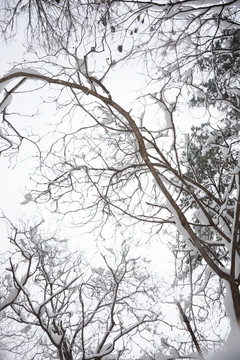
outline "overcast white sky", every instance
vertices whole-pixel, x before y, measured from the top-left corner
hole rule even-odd
[[[6,216],[10,217],[11,220],[18,222],[20,219],[29,217],[40,216],[35,203],[31,202],[26,205],[21,204],[24,200],[24,194],[26,194],[31,186],[29,179],[29,167],[34,166],[34,162],[26,159],[31,151],[31,147],[27,144],[24,150],[20,152],[16,162],[16,158],[9,162],[9,158],[0,158],[1,175],[0,180],[0,195],[1,203],[0,207]],[[123,106],[129,111],[132,108],[131,101],[145,93],[144,86],[144,79],[141,75],[141,68],[136,66],[137,61],[131,66],[123,67],[123,71],[118,71],[114,72],[110,79],[106,79],[106,86],[109,87],[113,99]],[[23,32],[19,31],[16,37],[7,43],[0,43],[2,56],[0,58],[0,75],[3,75],[12,68],[11,64],[20,62],[23,58],[24,46],[24,39]],[[168,264],[169,253],[159,240],[154,242],[149,250],[150,255],[154,260],[159,271],[166,271]],[[186,110],[179,118],[179,123],[182,133],[188,132],[192,123],[202,116],[199,111],[194,114],[195,120],[186,114]],[[38,103],[38,94],[33,94],[31,101],[29,98],[21,103],[21,111],[27,113],[35,112],[34,106]],[[7,239],[7,235],[2,223],[0,223],[1,228],[1,237],[0,250],[4,251],[8,248],[9,242]],[[152,122],[156,114],[151,115],[151,110],[148,110]],[[154,91],[160,90],[155,83]],[[65,227],[65,233],[69,233],[69,228]],[[80,244],[85,244],[89,244],[89,240]],[[74,232],[71,229],[71,232],[75,238]],[[43,123],[45,122],[43,113]],[[79,232],[78,229],[75,233]],[[17,106],[20,106],[18,102]]]

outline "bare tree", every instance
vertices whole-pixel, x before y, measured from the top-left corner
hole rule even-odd
[[[178,238],[173,250],[176,256],[176,289],[181,279],[185,290],[184,277],[191,285],[187,287],[188,305],[184,304],[184,298],[178,298],[176,305],[200,358],[204,354],[195,333],[204,334],[204,326],[200,332],[201,320],[205,324],[210,313],[201,311],[207,302],[212,316],[217,303],[218,321],[224,317],[223,297],[227,299],[226,309],[230,319],[232,332],[238,333],[240,320],[239,267],[239,217],[240,211],[239,184],[239,138],[223,136],[222,126],[213,124],[217,117],[230,117],[235,124],[239,115],[239,85],[237,81],[238,67],[228,65],[239,63],[239,48],[235,41],[239,32],[239,11],[237,1],[215,2],[211,6],[204,1],[200,5],[193,1],[179,1],[169,5],[144,2],[112,2],[99,5],[105,7],[106,24],[102,21],[102,29],[90,36],[77,39],[74,48],[65,43],[56,54],[50,53],[47,59],[36,51],[30,60],[13,69],[0,79],[5,89],[1,105],[4,127],[1,135],[3,143],[2,153],[17,148],[27,136],[19,130],[11,97],[16,97],[32,88],[47,89],[52,97],[52,103],[59,111],[60,122],[46,137],[50,144],[45,152],[41,149],[39,140],[31,137],[41,151],[41,162],[35,178],[37,187],[28,194],[32,202],[54,204],[56,213],[73,216],[76,225],[86,225],[91,221],[92,229],[103,238],[109,225],[115,224],[131,228],[135,234],[147,234],[147,240],[164,229]],[[181,113],[194,106],[204,109],[214,136],[202,143],[206,152],[211,145],[218,149],[218,163],[211,175],[199,173],[199,169],[207,169],[197,162],[201,157],[192,158],[192,142],[180,133],[178,124]],[[131,110],[119,104],[112,94],[114,85],[109,85],[109,79],[120,67],[122,61],[135,62],[141,53],[145,56],[142,68],[147,80],[143,95],[138,97]],[[113,19],[115,6],[122,12],[119,33]],[[129,37],[121,37],[124,31]],[[217,342],[222,334],[217,333]],[[209,337],[212,329],[208,328]]]
[[[223,37],[222,30],[239,25],[238,15],[239,9],[238,0],[215,1],[211,3],[207,1],[197,2],[193,0],[183,0],[166,3],[165,1],[106,1],[82,1],[72,0],[52,1],[48,0],[38,1],[21,0],[17,1],[4,0],[0,9],[2,14],[1,29],[6,39],[15,35],[18,27],[18,22],[24,22],[28,35],[27,39],[33,49],[38,49],[42,43],[42,50],[52,55],[65,49],[67,53],[73,48],[83,47],[89,51],[91,47],[102,53],[108,49],[117,51],[118,56],[109,56],[109,60],[114,64],[119,61],[129,60],[141,56],[145,59],[146,71],[148,77],[155,81],[173,77],[177,82],[184,76],[191,79],[191,70],[202,57],[207,54],[213,55],[216,50],[213,46],[214,42]]]
[[[21,244],[16,244],[18,252],[18,259],[13,261],[13,260],[10,256],[9,260],[9,264],[5,264],[6,260],[5,259],[6,255],[3,254],[2,262],[2,266],[6,266],[4,273],[1,274],[1,292],[0,311],[2,311],[15,302],[19,295],[22,289],[26,284],[28,280],[31,276],[31,270],[33,259],[33,254],[29,254],[24,251],[24,248],[21,248]],[[11,224],[13,228],[13,242],[15,242],[17,237],[18,233],[17,229]],[[38,227],[41,223],[31,227],[30,234],[36,233]]]
[[[11,340],[7,347],[20,358],[43,358],[58,358],[62,360],[77,359],[100,359],[112,353],[113,360],[131,353],[132,344],[128,341],[140,332],[146,333],[151,330],[151,325],[162,320],[159,292],[148,270],[148,263],[131,256],[130,246],[123,243],[118,253],[117,247],[113,249],[104,249],[98,261],[94,266],[95,259],[91,265],[85,261],[82,253],[70,253],[65,240],[60,241],[54,236],[43,238],[39,229],[35,227],[28,230],[13,229],[13,236],[9,236],[12,244],[12,254],[9,260],[11,265],[9,279],[14,283],[13,288],[22,290],[5,310],[4,320],[7,324],[10,318],[14,324],[13,329],[5,328],[4,332],[11,331]],[[24,283],[17,276],[22,263],[29,264],[29,258],[31,263],[28,267],[28,281]],[[2,289],[7,288],[3,274]]]
[[[234,259],[227,256],[223,263],[213,248],[225,246],[231,243],[230,236],[223,229],[224,222],[229,225],[229,221],[236,221],[233,213],[226,212],[227,219],[221,213],[221,220],[219,224],[213,220],[212,212],[217,214],[223,203],[215,194],[210,192],[207,187],[188,176],[181,170],[183,166],[180,161],[174,119],[174,111],[169,109],[169,104],[163,100],[164,90],[157,96],[151,96],[155,106],[165,107],[165,117],[168,118],[167,127],[157,132],[160,136],[153,138],[150,131],[143,127],[139,128],[131,115],[116,103],[108,96],[104,96],[85,86],[36,74],[31,74],[23,72],[14,73],[5,77],[5,81],[18,76],[37,78],[48,82],[70,87],[73,92],[78,89],[103,101],[101,112],[107,114],[106,118],[102,117],[100,121],[98,117],[90,114],[96,124],[81,128],[79,132],[74,132],[74,148],[66,135],[54,145],[64,140],[67,144],[62,155],[54,151],[53,145],[48,155],[56,160],[56,165],[51,161],[51,168],[45,170],[45,184],[47,179],[47,188],[41,192],[32,192],[33,198],[37,201],[42,199],[53,200],[57,205],[56,210],[67,213],[90,209],[87,220],[91,218],[101,210],[104,216],[99,218],[98,226],[107,224],[107,220],[114,216],[118,222],[122,222],[126,215],[133,219],[133,227],[141,222],[152,223],[152,231],[160,228],[166,223],[175,225],[189,248],[189,254],[199,253],[205,261],[211,272],[215,273],[228,286],[234,302],[232,307],[236,317],[238,317],[239,295],[237,278],[226,270],[231,260],[235,261],[237,247],[234,254]],[[73,149],[78,153],[76,135],[84,129],[92,131],[93,126],[98,147],[92,148],[92,152],[81,157],[84,164],[75,164],[79,157],[74,157],[72,152],[69,161],[65,154],[70,153],[69,149]],[[211,229],[218,236],[211,239],[209,243],[200,237],[198,232],[194,226]],[[186,199],[186,194],[190,196],[191,202],[204,219],[199,222],[200,217],[194,222],[192,207],[188,206],[182,199]],[[167,150],[166,143],[161,142],[161,136],[167,131],[173,135],[172,141],[167,144],[171,151]],[[84,190],[88,195],[81,209],[78,197],[79,193],[84,194]],[[86,142],[80,141],[80,147],[88,149],[89,144],[94,138],[87,137]],[[114,157],[109,157],[110,148],[117,144],[117,150]],[[91,165],[90,160],[94,161],[97,154],[103,164]],[[227,198],[232,204],[236,196],[230,187],[231,193]],[[238,172],[232,174],[231,181],[234,182]],[[131,181],[129,194],[126,186]],[[234,225],[233,236],[237,233]],[[211,199],[208,207],[206,199]],[[102,128],[104,132],[104,139],[101,133]],[[196,279],[196,285],[201,283]],[[221,236],[221,243],[217,240]],[[104,145],[107,139],[108,146]],[[101,128],[97,133],[96,128]],[[50,169],[53,174],[51,179]],[[68,201],[71,190],[71,197]]]

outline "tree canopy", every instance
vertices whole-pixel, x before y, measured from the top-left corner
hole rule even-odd
[[[222,347],[228,337],[229,344],[239,336],[240,312],[240,259],[239,236],[240,232],[239,77],[239,1],[221,1],[86,1],[68,0],[50,1],[4,0],[1,6],[2,19],[0,25],[5,40],[18,39],[17,31],[24,24],[25,51],[21,60],[11,66],[0,78],[2,127],[0,134],[0,153],[12,164],[23,156],[35,167],[30,173],[31,181],[22,203],[23,211],[33,204],[39,211],[41,220],[24,228],[8,218],[11,247],[7,268],[2,277],[4,292],[0,306],[3,322],[14,327],[1,334],[3,345],[8,337],[13,338],[13,353],[26,358],[26,348],[22,342],[25,337],[31,349],[28,358],[58,358],[62,360],[118,359],[124,357],[138,357],[136,347],[141,348],[143,358],[160,360],[206,358],[208,353]],[[101,266],[85,262],[55,236],[38,235],[49,210],[54,223],[61,220],[65,231],[71,226],[78,232],[95,238],[101,257]],[[175,260],[175,269],[166,282],[156,277],[140,248],[155,241],[166,243]],[[35,350],[36,338],[41,340]],[[127,256],[135,251],[139,256]],[[110,245],[110,251],[101,251]]]

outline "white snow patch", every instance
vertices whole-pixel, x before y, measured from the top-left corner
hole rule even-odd
[[[19,290],[15,288],[14,287],[10,293],[7,298],[0,302],[0,311],[4,308],[9,305],[14,301],[17,296],[19,292]]]
[[[8,81],[4,81],[6,82],[1,82],[0,85],[0,92],[1,94],[2,90],[4,90],[6,85],[8,84]]]
[[[0,113],[8,106],[9,106],[12,100],[12,96],[11,94],[6,97],[5,98],[0,105]]]
[[[21,203],[22,205],[26,205],[28,203],[32,201],[34,201],[33,197],[31,193],[26,193],[28,194],[25,194],[24,198],[26,199],[22,202]]]
[[[231,174],[235,175],[239,173],[240,171],[240,166],[238,165],[237,164],[233,170],[232,170]]]
[[[172,128],[172,124],[171,115],[169,111],[164,103],[160,101],[158,101],[156,102],[162,111],[163,111],[165,123],[165,127],[160,130],[162,131],[166,131],[164,130],[170,129]]]
[[[181,236],[183,236],[184,240],[186,244],[190,249],[191,250],[196,250],[195,246],[193,245],[189,234],[187,230],[186,230],[182,224],[176,211],[174,208],[166,198],[166,203],[167,207],[171,212],[174,217],[175,224],[177,228],[177,229]]]
[[[8,142],[9,144],[13,145],[14,143],[6,136],[5,135],[2,131],[1,127],[0,129],[0,137]],[[1,111],[1,106],[0,108],[0,113]]]
[[[6,299],[5,299],[1,302],[0,303],[0,311],[7,306],[14,302],[14,301],[18,295],[20,291],[20,290],[15,287],[14,287]],[[27,278],[27,273],[24,275],[23,275],[20,281],[18,281],[19,286],[21,287],[26,282]]]
[[[224,280],[224,282],[226,289],[226,295],[224,300],[226,311],[229,317],[230,321],[230,332],[228,338],[228,343],[230,344],[234,344],[236,339],[236,335],[237,333],[239,337],[240,335],[240,330],[238,324],[238,323],[235,312],[234,311],[234,306],[232,297],[231,290],[230,286],[228,282]]]
[[[52,338],[55,343],[55,344],[59,345],[62,339],[62,335],[60,335],[56,333],[51,330],[50,329],[50,333]]]
[[[236,95],[240,95],[240,88],[229,88],[231,89],[227,89],[229,90],[234,94]]]
[[[205,225],[209,225],[209,221],[207,217],[201,209],[197,209],[194,214],[195,214],[196,218],[201,222],[201,224]]]
[[[76,69],[80,71],[84,76],[88,77],[92,75],[93,73],[88,71],[85,60],[83,59],[78,59],[75,64]]]
[[[92,269],[93,272],[98,274],[98,275],[102,276],[105,270],[104,268],[100,267]]]
[[[31,68],[27,67],[29,68],[15,68],[11,69],[8,73],[5,74],[5,76],[10,75],[17,73],[22,72],[29,74],[38,75],[43,75],[40,72],[35,69]]]

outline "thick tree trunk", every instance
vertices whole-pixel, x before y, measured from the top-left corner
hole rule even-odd
[[[234,311],[239,328],[240,328],[240,299],[239,286],[234,280],[230,283],[229,283],[231,291],[233,305]]]

